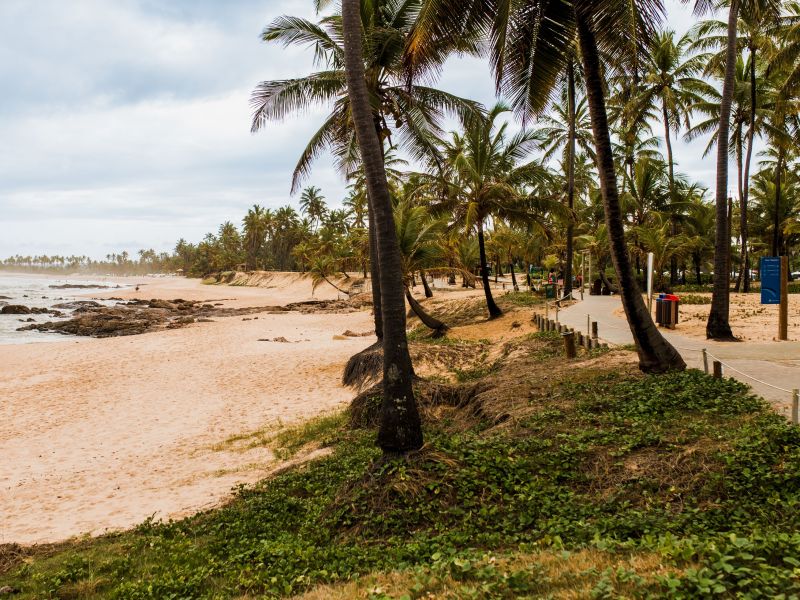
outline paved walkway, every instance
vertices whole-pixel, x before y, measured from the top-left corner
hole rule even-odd
[[[708,353],[728,366],[723,368],[723,375],[733,377],[750,385],[756,392],[775,405],[779,412],[789,415],[792,401],[791,393],[776,389],[772,386],[789,390],[800,388],[800,342],[730,343],[699,339],[685,336],[673,330],[659,329],[662,333],[680,352],[689,367],[703,369],[702,349],[706,348]],[[614,314],[621,306],[619,296],[595,296],[585,295],[583,300],[558,312],[559,321],[570,327],[587,332],[587,315],[598,324],[598,337],[611,344],[620,345],[633,343],[632,335],[625,319]],[[555,316],[551,309],[550,318]]]

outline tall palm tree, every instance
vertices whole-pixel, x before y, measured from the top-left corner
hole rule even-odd
[[[634,276],[626,244],[605,102],[605,83],[600,56],[637,57],[648,39],[652,38],[654,26],[663,10],[660,0],[574,0],[568,3],[529,0],[511,4],[497,0],[427,0],[408,52],[412,72],[423,69],[440,51],[444,41],[465,31],[486,33],[485,38],[497,83],[520,114],[531,116],[548,104],[558,78],[563,73],[577,37],[595,143],[598,171],[614,266],[620,286],[623,305],[640,358],[640,368],[650,373],[685,368],[685,363],[677,352],[658,331],[645,305]]]
[[[578,145],[584,153],[594,159],[591,129],[585,97],[576,102],[576,65],[573,59],[567,61],[566,78],[562,101],[553,105],[552,114],[544,116],[539,122],[545,126],[537,129],[537,136],[544,151],[543,160],[548,160],[557,152],[563,149],[562,165],[565,178],[566,205],[571,213],[575,209],[575,190],[576,150]],[[564,297],[569,296],[572,291],[574,228],[574,214],[571,214],[566,227],[566,257],[564,273]]]
[[[453,222],[477,233],[480,259],[480,272],[490,318],[497,318],[503,313],[493,299],[489,279],[485,236],[488,219],[494,215],[518,221],[532,220],[536,217],[520,187],[540,181],[547,177],[547,170],[536,161],[520,164],[521,159],[536,145],[533,132],[523,130],[511,137],[507,136],[507,123],[497,126],[498,120],[510,109],[500,102],[490,109],[486,115],[477,115],[466,124],[463,133],[454,133],[451,141],[444,144],[443,150],[447,166],[437,182],[443,188],[445,197],[435,208],[452,216]]]
[[[301,195],[299,203],[302,213],[307,216],[310,220],[313,232],[321,224],[327,213],[327,206],[319,188],[314,186],[311,186],[304,189]]]
[[[644,74],[639,90],[639,101],[645,108],[659,103],[664,133],[664,139],[667,156],[668,176],[670,198],[675,201],[675,192],[674,159],[670,132],[678,132],[682,126],[690,127],[689,118],[692,106],[700,100],[699,94],[712,86],[694,76],[702,70],[704,57],[697,55],[687,57],[692,45],[692,38],[686,34],[677,39],[674,30],[665,30],[658,33],[649,45],[649,52],[644,54]],[[677,277],[677,256],[670,263],[670,281],[675,284]],[[677,235],[677,222],[673,219],[671,223],[672,235]]]
[[[246,257],[246,268],[249,270],[255,270],[258,266],[258,258],[264,243],[267,233],[267,222],[265,218],[265,210],[259,205],[255,204],[247,213],[242,222],[243,226],[244,242]]]
[[[644,54],[644,71],[638,100],[645,108],[660,103],[660,108],[667,158],[670,196],[675,196],[674,161],[670,132],[679,132],[682,125],[688,129],[690,127],[689,118],[693,105],[701,100],[700,93],[705,92],[711,86],[695,76],[702,71],[704,56],[688,56],[693,40],[687,33],[676,40],[675,31],[665,30],[658,33],[650,43],[648,52]]]
[[[293,173],[292,192],[296,191],[309,173],[315,159],[326,149],[333,154],[335,166],[341,173],[348,175],[359,169],[359,146],[356,141],[345,74],[342,14],[335,13],[316,23],[297,17],[283,16],[272,22],[262,33],[263,41],[290,46],[305,46],[314,48],[314,65],[322,69],[304,77],[261,82],[253,92],[250,99],[254,111],[251,129],[256,132],[270,122],[317,105],[332,106],[332,110],[302,152]],[[429,86],[408,85],[402,62],[403,48],[422,0],[399,2],[392,0],[362,0],[360,7],[363,59],[375,128],[381,141],[380,152],[385,153],[384,141],[392,148],[396,143],[413,158],[430,157],[436,150],[436,141],[443,133],[439,124],[446,114],[455,114],[462,118],[479,109],[480,105]],[[377,336],[382,336],[381,307],[376,238],[371,218],[369,230],[373,304]],[[330,4],[321,0],[315,3],[318,10]],[[373,209],[370,201],[367,207],[372,218]]]
[[[383,149],[376,127],[365,72],[363,56],[361,10],[359,0],[342,0],[342,23],[344,62],[351,113],[366,179],[370,201],[375,218],[375,229],[377,241],[383,321],[383,395],[377,443],[385,453],[405,452],[421,447],[423,442],[422,429],[412,385],[413,370],[407,343],[404,291],[401,262],[392,210],[392,204],[383,162]]]
[[[781,4],[780,0],[729,0],[724,67],[724,73],[720,103],[720,116],[717,139],[716,190],[715,188],[716,215],[714,269],[714,283],[711,307],[705,333],[709,339],[734,340],[729,321],[730,290],[729,277],[730,234],[729,227],[727,194],[728,180],[728,150],[731,109],[735,85],[735,73],[738,45],[737,37],[739,12],[750,13],[759,12],[765,19],[780,14]],[[707,0],[697,0],[695,13],[701,13],[709,9],[712,4]]]

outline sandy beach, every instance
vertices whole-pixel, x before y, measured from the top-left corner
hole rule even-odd
[[[40,543],[133,526],[151,516],[161,519],[186,515],[224,500],[234,485],[256,481],[275,466],[270,451],[262,447],[244,450],[220,443],[232,436],[305,419],[344,405],[353,394],[339,385],[342,366],[351,355],[375,340],[372,336],[340,339],[343,330],[369,331],[372,318],[367,311],[344,314],[261,313],[252,317],[228,317],[173,330],[106,339],[65,337],[62,341],[44,344],[0,345],[0,507],[0,543]],[[124,284],[139,284],[139,289],[109,290],[105,297],[213,300],[231,307],[275,305],[311,299],[311,281],[292,275],[274,278],[274,287],[209,286],[183,278],[124,278]],[[326,285],[314,292],[317,299],[337,298],[337,291]],[[258,340],[284,337],[288,342]]]
[[[743,341],[760,342],[776,341],[778,334],[778,305],[761,305],[759,293],[730,293],[730,324],[734,335]],[[679,322],[675,331],[683,335],[699,339],[706,340],[706,326],[710,309],[711,293],[694,293],[690,296],[707,298],[710,304],[691,304],[681,303]],[[788,341],[800,341],[800,294],[788,294]],[[624,317],[624,312],[621,307],[614,312],[616,316]],[[653,302],[653,315],[655,319],[655,302]]]

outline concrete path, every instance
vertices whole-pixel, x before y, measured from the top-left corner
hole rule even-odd
[[[723,367],[723,375],[733,377],[751,386],[754,391],[772,403],[780,413],[790,415],[792,400],[791,392],[782,391],[772,386],[789,390],[800,388],[800,342],[730,343],[699,339],[685,336],[675,331],[661,328],[661,332],[680,352],[689,367],[703,369],[702,349],[706,348],[709,355],[709,368],[714,357],[727,365]],[[598,324],[598,337],[611,344],[618,345],[633,344],[633,338],[625,319],[614,314],[622,305],[618,296],[587,296],[581,301],[558,312],[559,322],[587,333],[587,315]],[[556,317],[551,309],[550,318]]]

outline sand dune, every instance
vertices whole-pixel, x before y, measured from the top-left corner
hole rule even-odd
[[[367,311],[342,315],[262,314],[255,321],[232,317],[177,330],[103,340],[67,338],[61,342],[0,347],[0,542],[36,543],[131,526],[151,515],[161,518],[181,516],[224,499],[235,484],[255,481],[269,469],[271,455],[264,447],[245,451],[213,448],[229,436],[310,417],[346,403],[353,394],[339,386],[340,369],[349,356],[374,341],[372,337],[333,339],[344,330],[366,331],[372,320]],[[139,292],[112,290],[107,296],[203,299],[224,299],[227,306],[281,304],[311,297],[309,280],[288,281],[289,277],[276,279],[276,289],[201,285],[199,281],[174,278],[142,278]],[[336,298],[336,291],[326,285],[316,293],[316,298]],[[257,341],[284,336],[290,343]]]

